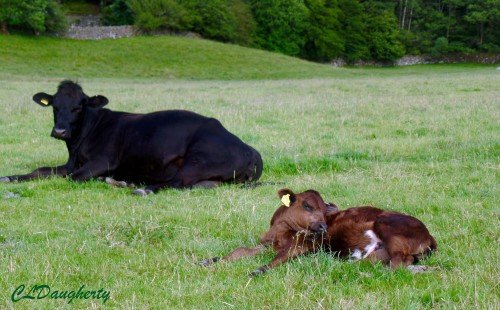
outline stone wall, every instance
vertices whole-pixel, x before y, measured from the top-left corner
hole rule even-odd
[[[128,37],[134,36],[135,32],[133,26],[103,26],[100,20],[101,16],[99,15],[70,15],[68,18],[70,26],[63,36],[69,38],[78,39],[95,40],[115,38]]]
[[[92,40],[109,39],[113,38],[130,37],[135,35],[134,27],[130,26],[96,26],[86,27],[71,25],[70,27],[64,35],[64,37],[76,39]]]
[[[407,55],[395,61],[391,62],[363,61],[358,61],[353,64],[348,64],[344,59],[336,59],[331,62],[332,66],[342,67],[347,65],[362,66],[402,66],[424,64],[447,64],[466,63],[489,64],[500,64],[500,54],[486,53],[475,53],[473,54],[457,53],[455,54],[450,54],[438,57],[432,57],[428,55]]]

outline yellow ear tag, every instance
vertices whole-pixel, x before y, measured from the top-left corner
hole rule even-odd
[[[41,99],[41,103],[45,105],[48,105],[49,103],[47,99]]]
[[[290,194],[285,194],[287,195],[283,195],[281,199],[282,203],[287,207],[290,207]]]

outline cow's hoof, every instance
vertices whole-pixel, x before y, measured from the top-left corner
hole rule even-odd
[[[123,188],[128,186],[126,182],[124,181],[117,181],[110,177],[106,177],[105,180],[106,183],[114,187],[116,187]]]
[[[0,183],[7,183],[11,182],[10,178],[8,177],[0,177]]]
[[[20,196],[21,195],[17,194],[11,192],[7,192],[4,196],[4,198],[8,199],[11,198],[19,198]]]
[[[153,191],[152,191],[148,189],[140,188],[141,189],[134,190],[132,193],[136,195],[145,196],[149,194],[153,194]]]
[[[217,262],[220,258],[219,257],[215,257],[213,258],[212,258],[204,260],[198,262],[199,265],[204,266],[205,266],[205,267]]]

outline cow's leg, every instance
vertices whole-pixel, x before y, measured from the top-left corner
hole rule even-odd
[[[219,184],[225,181],[244,182],[241,179],[240,162],[242,160],[234,157],[236,156],[225,154],[229,152],[225,145],[218,145],[217,142],[213,142],[217,144],[208,146],[204,145],[200,145],[193,147],[185,158],[183,164],[172,178],[170,186],[176,188],[189,188],[197,186],[204,187],[211,187]],[[198,150],[194,151],[195,147]]]
[[[205,180],[197,183],[192,186],[194,188],[201,188],[208,189],[217,187],[221,185],[223,183],[220,181]]]
[[[55,167],[41,167],[36,169],[32,172],[28,174],[22,175],[16,175],[0,177],[0,182],[4,183],[30,180],[38,178],[45,178],[53,176],[66,176],[68,173],[67,165],[62,165]]]
[[[156,193],[160,190],[164,188],[172,187],[175,188],[185,188],[185,186],[174,186],[172,182],[167,182],[169,183],[163,183],[152,185],[147,186],[143,188],[138,189],[133,192],[135,194],[142,195],[146,195]],[[207,189],[214,188],[218,186],[223,183],[221,181],[217,181],[205,180],[194,184],[189,187],[196,188],[202,188]]]
[[[133,193],[137,194],[144,195],[155,193],[162,189],[170,187],[173,188],[185,188],[185,186],[173,186],[171,181],[167,183],[164,183],[146,186],[145,188],[135,190]],[[204,180],[206,181],[201,181],[189,187],[192,188],[198,188],[209,189],[214,188],[219,186],[223,183],[220,181]]]
[[[237,260],[244,257],[252,257],[263,252],[266,248],[266,246],[261,244],[255,247],[241,247],[236,249],[228,255],[224,257],[220,258],[221,257],[216,257],[200,261],[199,264],[205,266],[207,266],[222,260],[233,261]]]
[[[195,187],[212,188],[220,185],[223,181],[215,181],[210,179],[221,178],[220,173],[215,172],[221,169],[216,168],[218,167],[188,165],[184,165],[177,173],[168,185],[174,188],[188,188]]]
[[[78,169],[71,174],[71,178],[76,181],[87,181],[93,178],[97,177],[102,176],[112,171],[112,167],[109,165],[107,160],[93,160],[88,162]]]

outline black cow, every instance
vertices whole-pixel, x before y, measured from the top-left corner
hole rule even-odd
[[[87,96],[79,85],[71,81],[63,81],[59,86],[56,94],[52,96],[45,93],[39,93],[33,96],[34,101],[44,107],[52,106],[54,114],[54,125],[51,136],[66,141],[69,157],[65,165],[54,167],[41,167],[28,174],[0,177],[1,182],[23,181],[52,175],[69,176],[74,180],[85,181],[92,178],[110,176],[120,179],[149,185],[144,189],[138,193],[151,193],[165,187],[186,188],[195,186],[210,187],[216,186],[223,182],[234,182],[238,183],[256,181],[262,174],[262,159],[258,152],[225,129],[218,120],[183,110],[170,110],[144,114],[135,114],[113,111],[103,108],[109,100],[101,95],[91,97]]]

